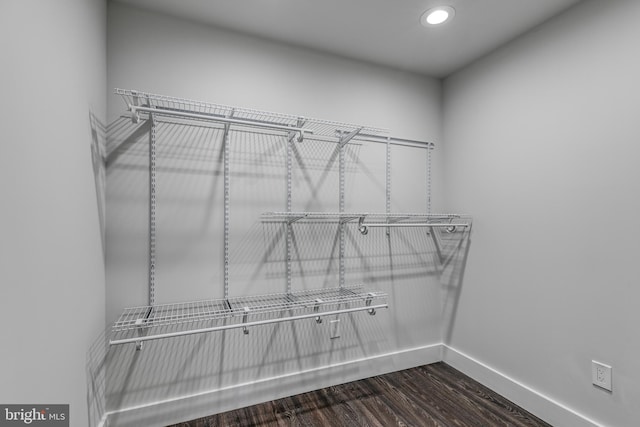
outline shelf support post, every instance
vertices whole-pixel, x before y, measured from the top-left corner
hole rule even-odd
[[[427,170],[427,213],[431,215],[431,196],[432,174],[432,151],[434,148],[434,143],[428,143],[426,153],[427,151],[427,166],[426,164]]]
[[[391,210],[391,138],[387,136],[386,145],[386,166],[385,170],[386,174],[385,181],[385,196],[386,200],[385,209],[385,213],[390,216]],[[386,227],[386,233],[387,237],[390,237],[390,228]],[[389,219],[387,216],[387,223]]]
[[[230,260],[229,256],[230,212],[230,154],[229,141],[230,123],[225,123],[224,127],[223,142],[223,158],[224,192],[224,239],[224,249],[224,276],[223,280],[224,284],[224,299],[228,301],[229,295],[229,276]],[[230,118],[234,115],[234,110],[231,110],[227,117]]]
[[[156,129],[157,127],[155,114],[150,114],[150,122],[151,122],[149,142],[149,231],[149,262],[148,285],[148,294],[149,306],[153,307],[155,304],[155,280],[156,258],[156,148]]]
[[[289,132],[286,149],[286,210],[287,214],[291,213],[292,207],[292,160],[293,156],[292,149],[293,149],[292,145],[296,139],[296,132]],[[292,239],[292,223],[295,221],[286,221],[285,257],[287,295],[290,294],[292,290],[292,284],[291,253],[293,244]],[[302,128],[305,122],[304,118],[298,118],[297,123],[297,128]],[[301,131],[298,141],[301,141],[302,133]]]
[[[339,138],[338,144],[339,156],[339,213],[342,214],[345,209],[345,157],[344,148],[348,142],[354,138],[363,128],[357,128],[350,132],[343,135],[342,131],[337,131]],[[345,225],[343,221],[339,221],[339,286],[343,287],[345,283]]]

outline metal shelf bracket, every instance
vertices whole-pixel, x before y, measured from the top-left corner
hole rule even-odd
[[[370,307],[372,301],[375,296],[375,294],[370,292],[367,297],[365,301],[365,305],[368,307]],[[375,315],[376,313],[376,312],[375,308],[370,308],[367,312],[371,315]]]
[[[243,331],[244,335],[248,335],[249,334],[249,330],[248,330],[246,325],[247,321],[248,315],[250,311],[249,307],[244,306],[244,312],[242,320],[242,323],[246,326],[243,326]]]
[[[131,111],[132,115],[132,122],[135,124],[139,123],[140,119],[140,117],[136,108],[140,105],[138,92],[136,91],[132,91],[132,95],[133,105],[129,105],[129,110]]]
[[[144,320],[146,320],[142,318],[135,320],[135,324],[137,327],[137,332],[138,336],[143,336],[144,334],[143,330]],[[140,340],[135,342],[136,348],[135,346],[136,351],[141,351],[143,346],[143,341],[140,341]]]
[[[316,303],[313,310],[315,314],[319,312],[320,305],[323,304],[323,300],[319,298],[317,298],[316,301]],[[315,319],[316,323],[318,323],[318,324],[322,323],[322,318],[319,316],[318,315]]]

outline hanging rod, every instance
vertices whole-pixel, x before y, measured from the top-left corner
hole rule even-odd
[[[382,213],[360,212],[263,212],[261,218],[264,222],[271,221],[277,222],[282,221],[286,222],[304,220],[322,220],[335,221],[337,220],[346,222],[365,217],[370,218],[374,218],[381,222],[385,220],[392,221],[411,220],[416,221],[420,220],[425,221],[442,221],[459,219],[461,215],[457,214],[436,214],[414,213]]]
[[[433,227],[445,228],[447,232],[455,232],[458,227],[463,228],[470,227],[471,223],[438,223],[420,222],[398,223],[364,223],[364,217],[360,217],[358,225],[358,229],[362,235],[366,235],[368,232],[368,228],[380,228],[384,227],[388,228],[395,227],[424,227],[435,228]]]
[[[437,224],[429,223],[416,223],[396,224],[392,223],[386,224],[374,223],[376,224],[359,224],[359,231],[363,234],[367,234],[367,228],[386,227],[446,227],[447,231],[454,232],[458,227],[462,228],[469,227],[469,224],[465,223],[455,223],[449,224],[441,223]]]
[[[389,224],[381,223],[372,223],[366,224],[362,223],[360,226],[376,228],[374,227],[448,227],[467,227],[470,225],[467,223],[387,223]]]
[[[265,320],[239,323],[234,324],[176,332],[172,332],[168,333],[113,340],[108,341],[110,346],[117,345],[136,343],[139,349],[141,343],[145,341],[155,340],[196,334],[220,331],[241,328],[245,329],[249,327],[283,322],[300,320],[310,318],[316,318],[316,322],[320,316],[328,316],[363,311],[368,311],[370,315],[375,315],[377,309],[388,308],[388,303],[383,304],[362,306],[363,307],[352,308],[323,312],[318,312],[302,315]]]
[[[435,143],[430,142],[393,137],[389,137],[389,142],[391,145],[433,150],[435,149]],[[374,135],[360,133],[351,140],[350,144],[367,143],[387,144],[387,138]],[[322,141],[334,143],[340,143],[340,139],[333,136],[321,135],[312,130],[309,139],[316,141]],[[343,131],[338,130],[338,133]]]
[[[160,108],[154,108],[129,104],[128,107],[134,116],[139,112],[151,113],[176,117],[180,117],[201,120],[215,121],[223,123],[236,124],[246,126],[282,130],[290,132],[299,132],[301,139],[305,133],[314,133],[311,129],[269,123],[224,117],[218,117],[209,115],[172,110],[168,110]]]
[[[422,141],[404,138],[401,138],[390,136],[390,144],[410,147],[430,149],[432,150],[435,149],[435,144],[432,142]],[[362,141],[378,143],[385,144],[387,143],[387,138],[383,136],[368,134],[360,133],[353,139],[357,141]]]

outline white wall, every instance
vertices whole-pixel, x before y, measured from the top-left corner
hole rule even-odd
[[[153,343],[137,354],[129,347],[110,350],[109,407],[117,424],[133,423],[127,409],[149,404],[149,413],[173,412],[144,423],[176,421],[339,382],[429,362],[424,352],[441,341],[440,315],[441,293],[435,266],[423,260],[430,246],[425,236],[409,230],[394,234],[394,268],[390,268],[387,242],[377,229],[364,240],[358,233],[347,245],[347,252],[365,254],[348,263],[348,283],[363,282],[390,293],[390,308],[373,317],[359,315],[345,316],[342,339],[328,340],[326,325],[310,328],[306,323],[260,328],[245,337],[238,331]],[[440,138],[440,81],[282,45],[110,3],[108,25],[108,85],[249,108],[390,128],[394,136],[437,142]],[[165,124],[159,127],[157,303],[222,297],[222,184],[219,137],[214,131],[177,129]],[[114,130],[109,138],[107,250],[107,317],[112,322],[124,307],[147,304],[147,208],[146,135],[120,116],[126,112],[120,98],[109,96],[109,120]],[[231,145],[231,296],[285,291],[281,245],[271,252],[268,247],[276,232],[257,221],[261,212],[285,209],[282,141],[237,141]],[[325,173],[326,160],[334,146],[310,141],[299,146],[306,163],[294,171],[294,208],[336,211],[338,196],[336,167]],[[384,177],[385,145],[355,146],[347,167],[347,210],[383,212],[385,208]],[[337,286],[336,257],[331,248],[335,231],[318,226],[307,232],[301,224],[297,236],[304,272],[294,277],[294,289]],[[419,212],[426,210],[426,158],[424,149],[393,147],[393,210]],[[185,413],[189,400],[180,405],[181,413],[154,404],[190,395],[210,395],[208,403]],[[292,375],[294,386],[272,381],[266,389],[233,390],[244,383]],[[434,210],[440,205],[441,169],[434,167]],[[321,370],[339,363],[343,368]],[[442,151],[435,152],[435,166]],[[216,390],[223,390],[220,397],[213,397]]]
[[[639,126],[640,96],[640,57],[638,53],[640,3],[634,0],[594,1],[583,3],[446,80],[444,88],[445,182],[448,209],[466,211],[474,215],[473,237],[462,289],[450,290],[450,315],[445,321],[445,340],[450,346],[605,426],[634,426],[640,416],[640,372],[637,354],[640,350],[636,327],[640,323],[638,273],[640,246],[640,225],[635,219],[640,212]],[[591,359],[613,365],[613,394],[591,386]],[[531,408],[530,401],[517,402]],[[543,418],[550,414],[536,413]]]
[[[0,279],[3,288],[0,303],[0,402],[26,404],[70,404],[72,426],[88,426],[86,358],[91,344],[104,329],[105,309],[104,257],[100,231],[99,196],[101,185],[91,163],[96,161],[96,172],[100,169],[100,160],[92,153],[106,120],[106,3],[100,0],[26,1],[9,1],[0,2],[0,50],[2,54],[0,73],[3,88],[0,103],[1,138],[0,151],[0,192],[2,199],[0,218]]]

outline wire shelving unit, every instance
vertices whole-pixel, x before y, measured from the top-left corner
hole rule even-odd
[[[387,293],[368,290],[361,286],[345,286],[345,228],[348,222],[358,221],[358,231],[366,235],[369,228],[385,227],[388,237],[392,227],[411,227],[444,228],[448,233],[471,228],[471,217],[453,214],[431,214],[431,152],[434,148],[434,143],[391,137],[386,129],[222,105],[131,90],[115,89],[115,93],[121,96],[133,121],[148,120],[150,126],[149,135],[149,244],[148,305],[125,309],[112,328],[109,345],[134,343],[139,351],[144,341],[241,328],[246,335],[251,327],[280,322],[313,319],[320,324],[323,317],[365,311],[374,316],[377,309],[388,308]],[[162,305],[155,304],[156,241],[156,147],[156,127],[160,119],[185,124],[209,122],[223,131],[224,173],[224,298]],[[229,132],[233,130],[257,129],[261,132],[283,135],[286,146],[286,183],[287,195],[285,212],[268,212],[260,215],[260,221],[282,223],[286,228],[286,293],[229,298],[229,235],[230,187]],[[335,142],[339,164],[339,212],[292,212],[292,176],[293,144],[303,143],[305,139]],[[339,237],[339,288],[292,291],[292,269],[293,223],[318,222],[337,222]],[[345,146],[354,141],[386,144],[386,213],[345,212]],[[391,144],[426,148],[427,182],[427,213],[391,213]]]

